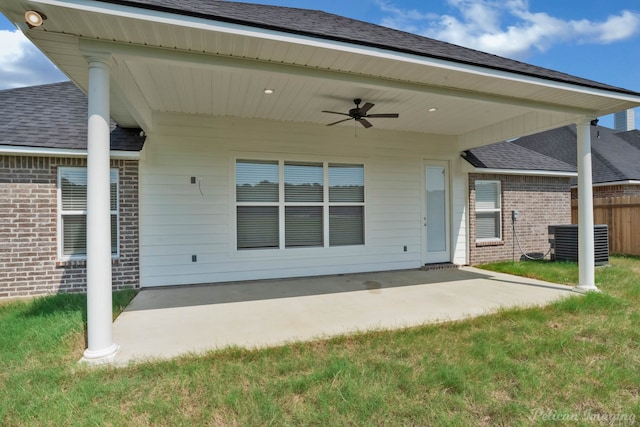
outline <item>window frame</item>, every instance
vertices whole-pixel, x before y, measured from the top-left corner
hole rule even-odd
[[[79,261],[88,259],[86,254],[68,255],[64,254],[64,216],[87,216],[87,209],[66,210],[63,208],[62,195],[62,176],[64,171],[73,170],[83,170],[87,173],[87,166],[59,166],[57,169],[56,189],[57,195],[57,256],[59,261]],[[112,259],[118,259],[120,256],[120,169],[113,167],[109,169],[110,173],[110,184],[116,184],[116,205],[115,209],[110,209],[110,218],[115,216],[116,225],[115,252],[111,252]],[[111,178],[115,172],[115,178]]]
[[[349,248],[365,247],[367,242],[366,233],[366,166],[364,162],[359,159],[319,159],[311,157],[287,156],[267,156],[261,155],[243,154],[232,157],[232,179],[230,183],[232,188],[231,196],[233,216],[232,249],[234,253],[255,253],[259,251],[268,252],[317,250],[336,249],[344,247]],[[238,210],[239,206],[278,206],[279,236],[278,247],[254,248],[238,248]],[[237,165],[239,161],[252,162],[258,162],[273,161],[278,163],[278,202],[237,202]],[[285,165],[298,163],[321,164],[323,173],[323,200],[318,202],[285,201]],[[314,246],[287,246],[285,237],[286,231],[286,225],[285,220],[287,207],[305,207],[318,206],[322,207],[322,245]],[[350,245],[331,245],[329,221],[331,208],[342,206],[362,206],[362,243]],[[330,202],[329,169],[331,165],[352,165],[362,168],[363,202]]]
[[[475,209],[474,213],[475,217],[475,237],[476,242],[501,242],[503,238],[502,199],[502,185],[501,180],[475,180],[474,184],[475,194]],[[488,238],[489,237],[481,238],[478,237],[478,214],[484,214],[490,213],[493,214],[497,214],[497,218],[498,222],[497,227],[497,236]],[[478,186],[487,185],[488,184],[493,184],[497,186],[496,191],[496,208],[478,208]]]

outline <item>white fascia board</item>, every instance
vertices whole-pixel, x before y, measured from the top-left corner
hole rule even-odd
[[[0,145],[0,155],[30,156],[49,157],[87,158],[87,150],[57,148],[14,146]],[[140,157],[140,152],[136,151],[126,151],[112,150],[110,153],[110,158],[114,159],[131,160],[138,160]]]
[[[621,181],[615,181],[609,182],[595,183],[594,182],[593,187],[603,187],[607,186],[624,185],[640,185],[640,181],[636,180],[625,180]],[[577,185],[572,185],[571,188],[577,188]]]
[[[478,168],[473,168],[473,173],[482,174],[490,174],[513,175],[545,176],[560,177],[576,177],[578,176],[577,172],[552,171],[542,170],[531,170],[509,169]]]
[[[60,7],[154,22],[203,30],[220,32],[327,49],[335,50],[411,63],[438,68],[524,83],[616,99],[640,104],[640,97],[601,89],[590,88],[574,84],[564,83],[520,74],[513,72],[490,69],[475,65],[465,64],[447,60],[426,57],[414,54],[398,52],[384,49],[302,35],[295,34],[214,20],[114,4],[98,2],[90,0],[39,0],[31,3]]]

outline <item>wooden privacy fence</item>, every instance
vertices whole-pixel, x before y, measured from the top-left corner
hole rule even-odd
[[[640,255],[640,196],[620,196],[622,197],[600,198],[593,199],[594,211],[594,224],[607,224],[608,226],[610,253],[619,254]],[[578,216],[578,200],[572,199],[572,223],[577,224]]]

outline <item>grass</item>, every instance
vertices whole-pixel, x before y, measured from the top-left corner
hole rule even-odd
[[[558,420],[570,420],[570,425],[592,425],[596,420],[606,425],[631,425],[640,418],[640,258],[612,257],[612,267],[597,268],[596,280],[603,293],[579,295],[542,308],[509,310],[469,320],[395,331],[370,333],[254,351],[233,348],[204,355],[141,364],[124,368],[88,368],[77,365],[84,346],[84,295],[65,295],[0,305],[0,425],[172,425],[463,425],[558,425]],[[491,264],[486,269],[527,274],[540,279],[575,284],[578,268],[573,264],[527,263]],[[132,296],[131,292],[114,294],[115,312]]]

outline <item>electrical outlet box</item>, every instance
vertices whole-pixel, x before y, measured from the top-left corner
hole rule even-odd
[[[192,258],[192,262],[197,262],[197,255],[192,255],[191,260]]]
[[[191,184],[196,184],[196,177],[192,176],[190,179]]]
[[[517,221],[519,217],[519,212],[517,210],[513,210],[512,213],[512,219],[513,221]]]
[[[406,245],[403,247],[404,252],[407,252],[408,248]]]

